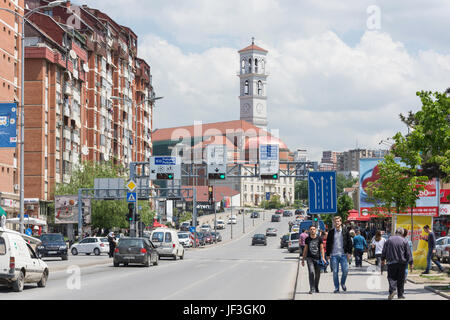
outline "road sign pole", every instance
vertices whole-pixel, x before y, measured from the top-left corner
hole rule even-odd
[[[195,238],[194,243],[195,248],[196,246],[197,242],[197,235],[196,231],[197,223],[197,197],[196,188],[194,185],[193,192],[193,220],[192,218],[194,229],[195,227],[194,238]]]

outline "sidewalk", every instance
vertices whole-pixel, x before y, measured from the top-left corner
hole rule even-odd
[[[299,261],[299,271],[297,277],[297,284],[294,296],[294,300],[387,300],[388,294],[388,287],[387,272],[384,272],[382,276],[374,267],[363,260],[363,268],[357,268],[353,265],[349,267],[349,271],[346,283],[347,292],[343,292],[341,287],[339,293],[334,294],[333,274],[328,267],[328,273],[321,273],[319,288],[320,293],[309,294],[309,288],[308,269],[305,262],[305,267],[301,267],[301,261]],[[423,285],[407,282],[405,285],[405,294],[406,300],[445,300],[447,299],[433,292],[426,290]],[[397,296],[393,299],[397,301]]]

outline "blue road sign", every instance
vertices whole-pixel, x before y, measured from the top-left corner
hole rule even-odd
[[[266,192],[266,200],[269,201],[270,199],[270,192]]]
[[[279,150],[278,145],[260,145],[260,160],[278,160],[279,158]]]
[[[155,157],[155,165],[176,165],[176,157],[166,156],[163,156],[159,157]]]
[[[15,148],[17,141],[17,132],[16,128],[17,118],[17,103],[0,103],[0,148]]]
[[[330,172],[309,172],[308,177],[308,186],[309,190],[308,195],[310,214],[337,214],[337,199],[336,176],[336,171]]]
[[[135,192],[127,192],[127,202],[132,203],[136,203],[137,193]]]
[[[190,228],[190,232],[193,233],[194,233],[196,228],[192,226]]]

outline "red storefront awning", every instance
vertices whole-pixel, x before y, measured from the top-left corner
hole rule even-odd
[[[357,210],[350,210],[348,211],[349,215],[347,219],[347,221],[368,221],[370,220],[370,216],[369,215],[365,216],[359,216],[359,214]]]

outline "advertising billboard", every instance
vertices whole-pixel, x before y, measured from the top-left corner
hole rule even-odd
[[[55,224],[78,224],[79,220],[78,209],[78,196],[68,195],[63,196],[55,196]],[[90,216],[90,210],[91,206],[90,199],[83,199],[84,214]]]
[[[0,103],[0,148],[15,148],[17,141],[17,103]]]
[[[376,182],[379,178],[379,171],[378,164],[384,160],[383,158],[365,158],[360,160],[360,186],[359,190],[360,194],[360,216],[364,217],[369,215],[376,205],[372,202],[371,203],[368,193],[369,182]],[[434,179],[427,182],[425,190],[420,192],[419,198],[416,202],[416,208],[413,209],[413,215],[424,216],[430,216],[437,217],[439,213],[439,200],[437,192],[438,188],[437,181],[438,180]],[[407,212],[402,212],[399,214],[410,214],[411,210],[409,208]],[[400,163],[400,159],[396,159],[396,163]],[[376,218],[376,215],[372,216]]]

